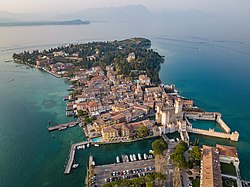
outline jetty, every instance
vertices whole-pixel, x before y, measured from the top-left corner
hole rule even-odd
[[[48,132],[62,129],[64,129],[68,127],[72,127],[77,125],[79,123],[77,122],[69,122],[64,124],[60,124],[50,127],[48,127],[48,131],[50,131]]]
[[[91,142],[88,141],[85,141],[77,143],[71,145],[70,151],[69,154],[69,159],[64,171],[64,174],[70,174],[71,169],[74,161],[74,158],[77,145],[78,146],[86,145],[87,144]]]

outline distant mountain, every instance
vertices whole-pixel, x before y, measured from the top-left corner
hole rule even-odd
[[[43,16],[39,14],[29,14],[13,13],[5,11],[0,11],[0,22],[3,23],[10,22],[27,21],[39,21],[47,19],[46,16]]]
[[[152,14],[147,8],[142,5],[127,5],[129,6],[119,7],[98,8],[94,8],[82,10],[74,13],[62,15],[57,16],[56,18],[64,20],[67,19],[78,19],[94,21],[125,21],[140,20],[149,19],[152,15]]]

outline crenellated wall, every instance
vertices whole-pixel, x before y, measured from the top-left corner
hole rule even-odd
[[[187,126],[187,130],[188,132],[197,134],[209,136],[221,138],[230,139],[233,141],[238,141],[239,137],[239,133],[237,131],[230,133],[232,134],[227,133],[219,132],[214,131],[214,129],[205,130],[201,129],[193,128],[189,126]]]

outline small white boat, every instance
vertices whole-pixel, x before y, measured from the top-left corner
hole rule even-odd
[[[133,162],[134,160],[133,161],[133,157],[130,153],[129,158],[130,156],[130,161]]]
[[[179,142],[179,138],[176,138],[177,142]]]
[[[88,147],[91,145],[88,143],[87,146]]]
[[[148,158],[147,154],[145,152],[144,154],[144,160],[147,160]]]
[[[133,160],[136,161],[137,159],[136,160],[136,156],[137,155],[133,154]]]
[[[94,146],[98,147],[100,145],[98,144],[94,144]]]
[[[120,163],[120,159],[118,155],[116,158],[117,163]]]
[[[125,155],[124,158],[125,158],[125,162],[129,162],[129,158],[128,155]]]
[[[78,167],[80,165],[78,164],[73,164],[72,168],[74,169]]]
[[[138,154],[138,159],[141,160],[142,160],[141,154],[139,152]]]
[[[82,148],[85,149],[85,145],[82,145]]]
[[[65,130],[67,127],[62,127],[58,129],[60,130],[59,131]]]
[[[92,160],[92,165],[95,166],[95,162],[93,161]]]

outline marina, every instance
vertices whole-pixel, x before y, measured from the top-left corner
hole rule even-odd
[[[90,143],[87,141],[85,141],[83,142],[76,143],[71,145],[69,156],[69,159],[64,171],[64,174],[70,174],[71,168],[73,168],[74,165],[73,164],[76,150],[79,146],[83,146],[86,147],[84,146]]]

